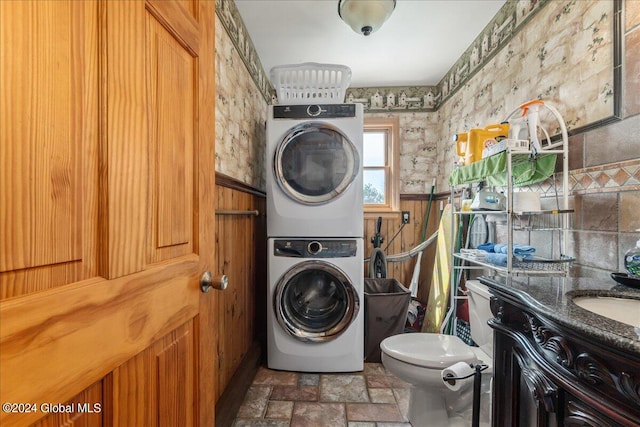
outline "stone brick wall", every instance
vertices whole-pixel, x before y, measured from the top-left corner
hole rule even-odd
[[[216,171],[222,173],[260,190],[265,190],[265,159],[267,103],[254,81],[220,19],[216,16],[216,65]]]

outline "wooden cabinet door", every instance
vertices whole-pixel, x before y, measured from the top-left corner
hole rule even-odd
[[[0,402],[8,404],[0,414],[0,425],[167,425],[213,425],[217,333],[213,322],[216,294],[200,292],[200,275],[214,268],[215,197],[214,184],[214,1],[77,1],[73,0],[5,1],[0,2],[0,243]]]

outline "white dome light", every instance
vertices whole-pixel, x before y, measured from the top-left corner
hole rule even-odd
[[[339,15],[355,32],[367,36],[378,30],[389,17],[395,8],[396,0],[339,0],[338,9]]]

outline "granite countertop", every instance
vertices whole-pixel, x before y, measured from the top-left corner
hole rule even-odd
[[[560,324],[571,328],[589,337],[625,351],[630,351],[640,354],[640,327],[634,327],[599,315],[578,306],[570,299],[575,296],[591,296],[591,295],[640,299],[640,289],[617,284],[613,279],[606,280],[585,278],[576,278],[531,276],[527,277],[521,276],[506,277],[502,276],[484,276],[479,279],[490,287],[508,294],[516,298],[541,315]]]

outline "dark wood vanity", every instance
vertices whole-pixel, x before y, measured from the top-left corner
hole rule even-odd
[[[640,426],[640,329],[596,314],[577,306],[571,299],[577,296],[591,295],[640,299],[640,290],[620,285],[589,279],[554,277],[482,277],[480,281],[488,286],[492,293],[491,308],[495,318],[488,322],[494,331],[493,427],[516,426]]]

